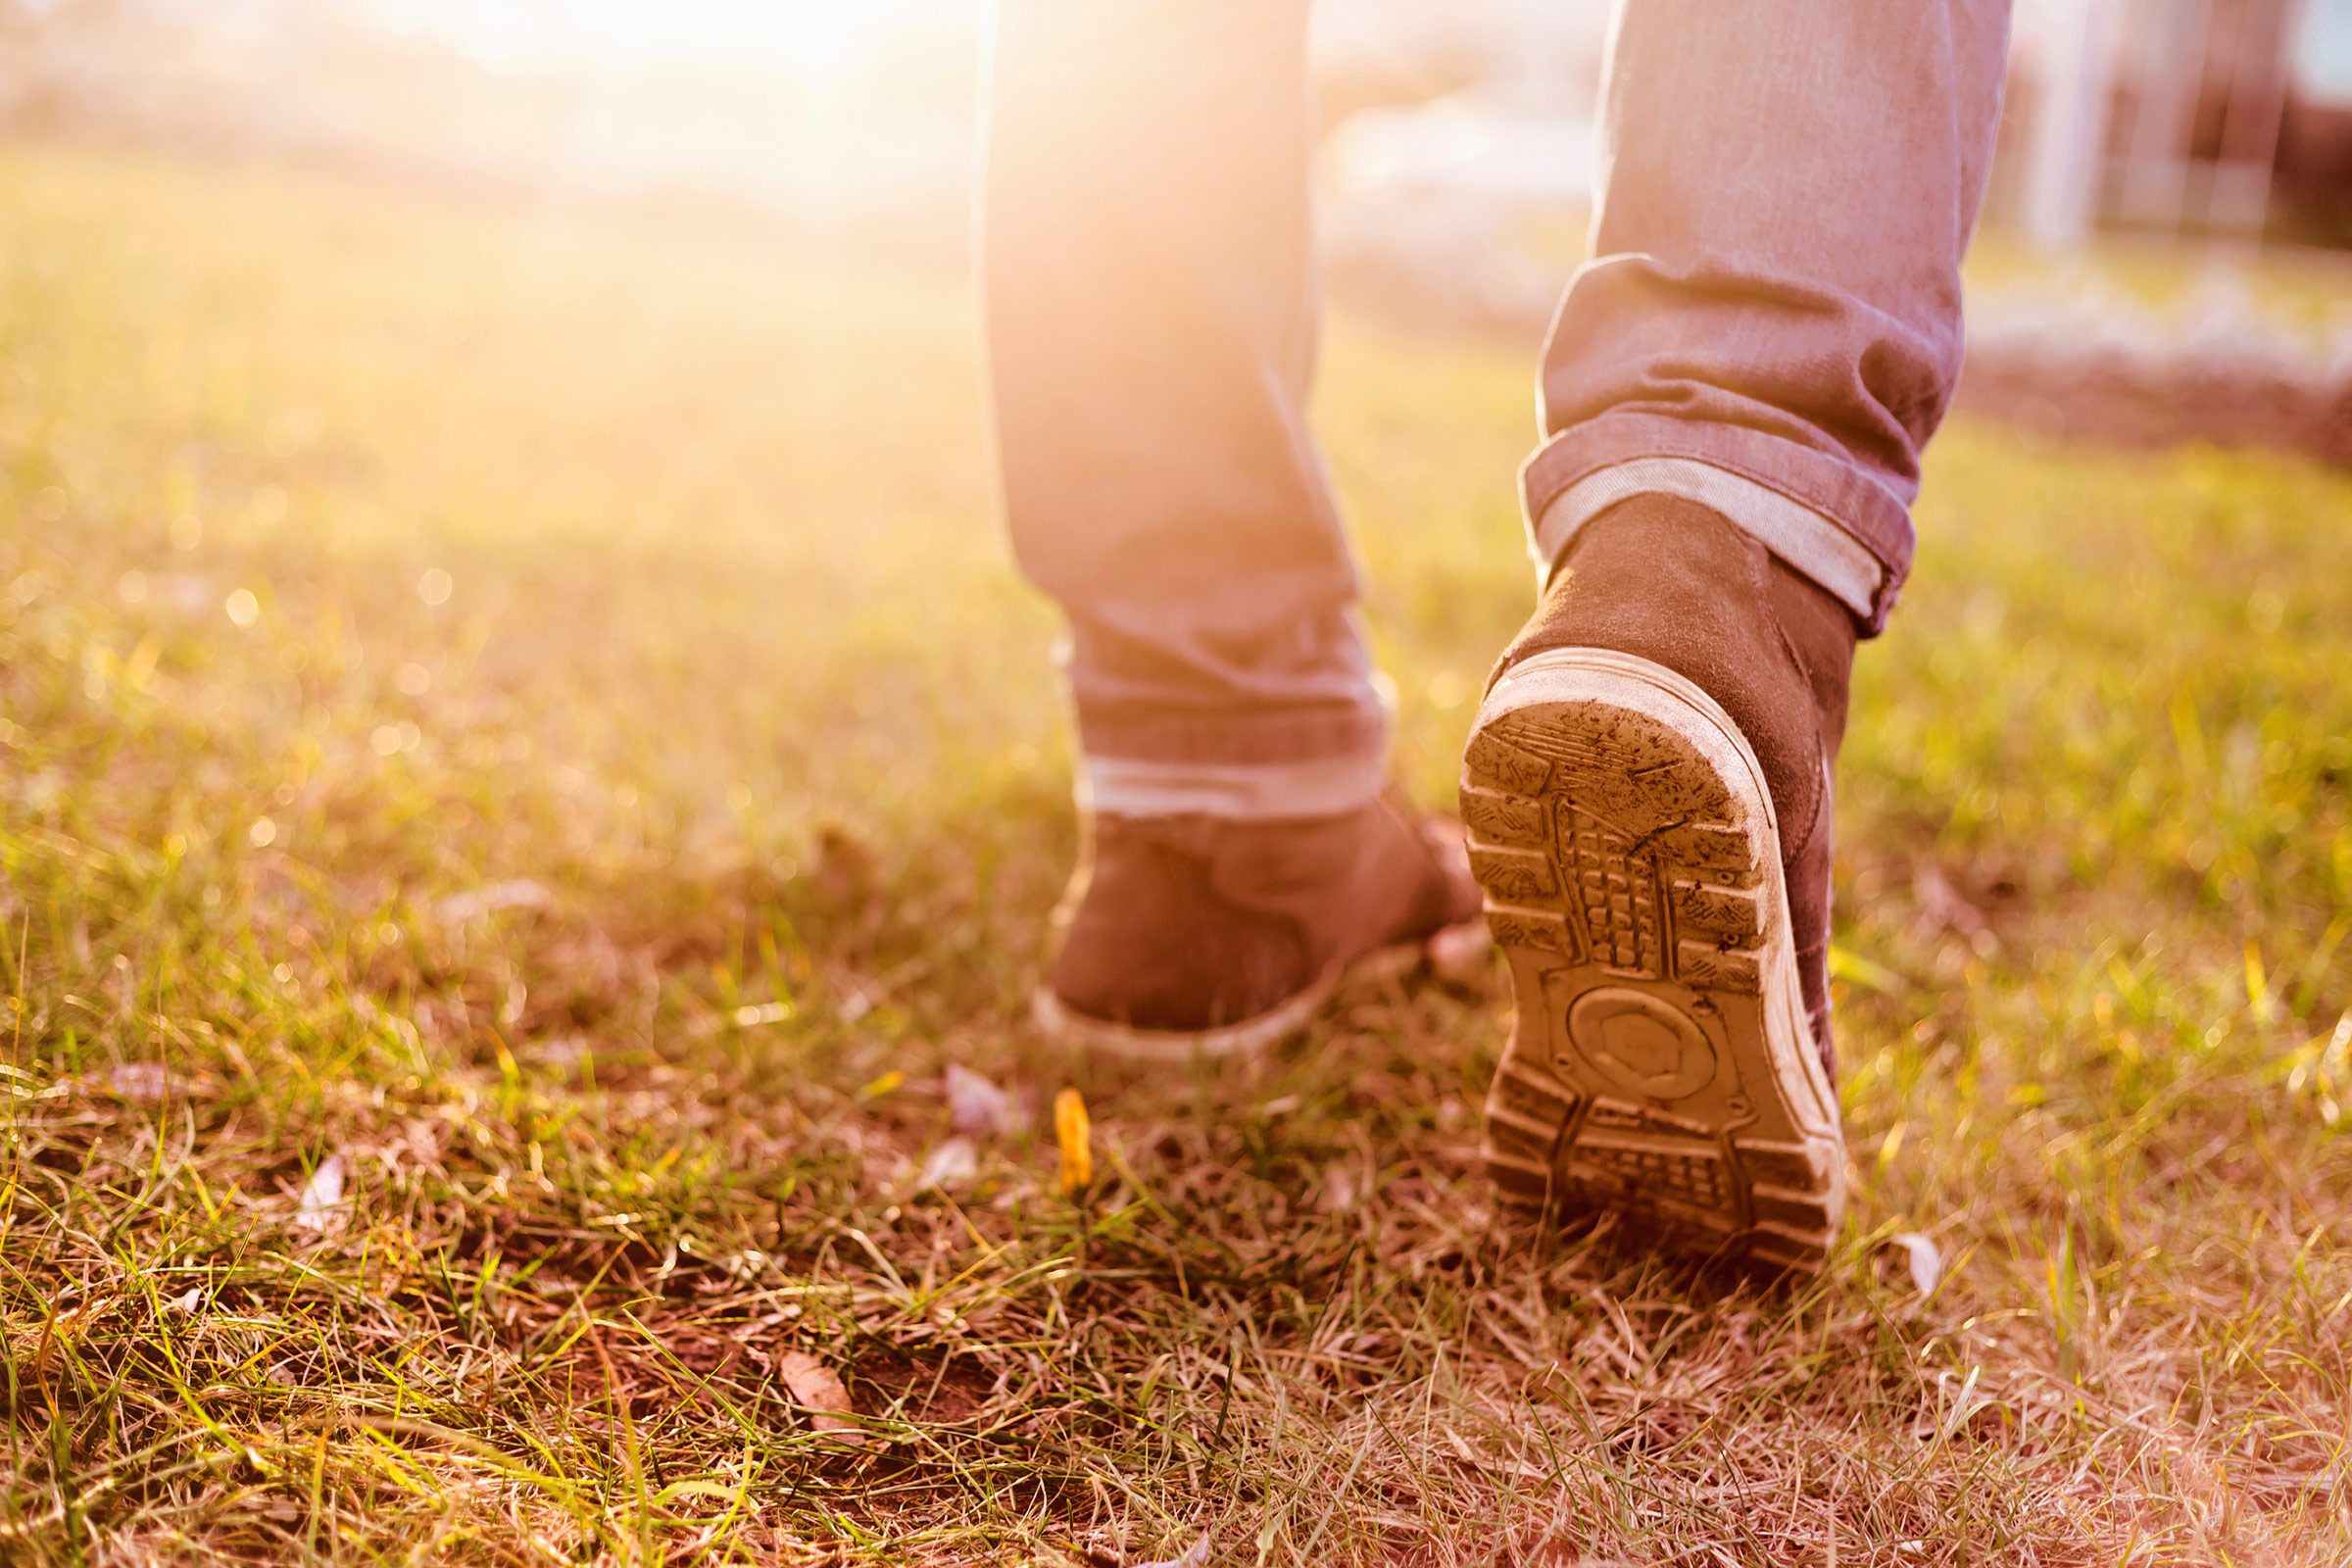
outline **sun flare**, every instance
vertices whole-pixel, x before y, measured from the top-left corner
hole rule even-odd
[[[816,0],[675,0],[653,6],[641,0],[503,0],[485,5],[468,0],[382,0],[374,9],[384,21],[441,37],[487,63],[555,61],[621,69],[671,66],[737,66],[781,74],[813,87],[838,80],[871,57],[894,30],[972,9],[960,0],[862,0],[855,5]]]

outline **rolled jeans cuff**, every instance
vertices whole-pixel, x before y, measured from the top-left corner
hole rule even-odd
[[[1872,636],[1883,630],[1908,567],[1912,542],[1907,507],[1885,484],[1836,458],[1760,431],[1633,414],[1608,416],[1562,432],[1531,459],[1523,474],[1534,556],[1545,579],[1580,528],[1609,507],[1638,494],[1669,494],[1709,507],[1750,534],[1780,559],[1845,604]]]
[[[1093,813],[1129,816],[1205,815],[1242,820],[1271,820],[1337,815],[1375,800],[1387,782],[1391,712],[1384,694],[1368,691],[1364,707],[1298,715],[1275,713],[1156,719],[1134,725],[1097,725],[1080,718],[1083,758],[1076,781],[1080,807]]]

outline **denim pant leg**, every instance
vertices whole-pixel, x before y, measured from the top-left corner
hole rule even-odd
[[[1004,502],[1019,564],[1067,613],[1066,666],[1087,763],[1082,786],[1100,811],[1277,816],[1340,811],[1370,798],[1381,785],[1389,721],[1354,616],[1358,578],[1305,413],[1317,315],[1308,226],[1310,129],[1305,0],[1000,0],[992,43],[982,234],[988,343]]]
[[[1959,265],[1986,180],[2005,65],[2008,0],[1909,0],[1896,6],[1823,0],[1619,0],[1607,57],[1592,257],[1569,286],[1547,342],[1541,378],[1544,441],[1522,474],[1537,559],[1548,568],[1582,523],[1626,495],[1663,490],[1713,506],[1844,601],[1873,632],[1882,627],[1913,556],[1908,507],[1918,491],[1920,452],[1946,410],[1962,357]]]

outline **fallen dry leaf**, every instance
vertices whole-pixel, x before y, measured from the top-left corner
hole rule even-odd
[[[1940,1250],[1934,1242],[1922,1233],[1900,1233],[1890,1237],[1890,1245],[1901,1248],[1907,1255],[1910,1274],[1916,1287],[1923,1296],[1932,1295],[1941,1277],[1942,1261]]]
[[[93,1072],[82,1079],[84,1089],[137,1104],[163,1104],[178,1087],[178,1076],[161,1062],[119,1062],[103,1072]]]
[[[972,1179],[978,1171],[977,1152],[970,1139],[960,1136],[946,1139],[931,1151],[924,1161],[918,1180],[918,1188],[947,1188]]]
[[[174,1097],[187,1098],[194,1086],[164,1064],[152,1062],[120,1063],[102,1071],[85,1075],[81,1082],[87,1091],[108,1096],[127,1102],[145,1105],[159,1104]]]
[[[905,1086],[908,1077],[903,1069],[890,1068],[857,1090],[855,1098],[858,1102],[866,1102],[883,1098],[895,1093]]]
[[[1492,940],[1484,920],[1440,929],[1428,942],[1428,956],[1432,972],[1446,982],[1459,985],[1472,983],[1488,970],[1493,950]]]
[[[299,1228],[318,1232],[326,1231],[343,1217],[345,1165],[341,1154],[330,1154],[320,1161],[301,1190],[293,1222]]]
[[[1179,1557],[1139,1564],[1135,1568],[1204,1568],[1209,1561],[1210,1541],[1204,1536]]]
[[[951,1064],[945,1074],[945,1087],[954,1132],[968,1137],[1002,1138],[1018,1130],[1020,1115],[1009,1095],[992,1080],[958,1064]]]
[[[695,1038],[710,1038],[730,1029],[745,1030],[790,1021],[797,1013],[796,1005],[786,1000],[761,1004],[745,1004],[701,1020],[691,1031]]]
[[[1919,905],[1921,920],[1933,932],[1953,934],[1972,941],[1989,933],[1989,923],[1984,911],[1961,894],[1940,866],[1929,861],[1919,867],[1914,877],[1914,893]]]
[[[435,920],[444,925],[464,924],[495,912],[518,908],[542,908],[552,903],[552,896],[543,885],[529,879],[514,879],[444,897],[433,906]]]
[[[1063,1088],[1054,1102],[1054,1124],[1060,1154],[1060,1186],[1065,1193],[1074,1194],[1087,1186],[1093,1178],[1093,1158],[1091,1145],[1091,1122],[1084,1099],[1076,1088]]]
[[[855,1446],[862,1444],[868,1435],[853,1417],[853,1408],[844,1383],[827,1365],[806,1351],[790,1350],[779,1356],[776,1369],[795,1402],[809,1412],[812,1430],[835,1436],[840,1442]]]

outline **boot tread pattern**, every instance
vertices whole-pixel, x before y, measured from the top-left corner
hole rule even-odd
[[[1496,688],[1464,757],[1461,809],[1492,933],[1511,961],[1519,1017],[1487,1102],[1486,1164],[1504,1199],[1565,1218],[1607,1214],[1677,1249],[1742,1258],[1769,1268],[1811,1271],[1825,1260],[1842,1203],[1843,1152],[1822,1087],[1794,1068],[1790,1029],[1802,1029],[1774,829],[1757,781],[1726,778],[1727,743],[1706,741],[1703,710],[1681,713],[1667,685],[1610,702],[1605,679],[1560,690]]]

